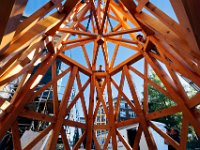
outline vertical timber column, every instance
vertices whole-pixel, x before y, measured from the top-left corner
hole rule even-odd
[[[93,74],[91,77],[90,91],[89,106],[87,121],[87,130],[86,145],[86,149],[89,150],[91,149],[92,141],[93,129],[93,125],[94,121],[92,120],[94,120],[93,116],[94,102],[94,95],[95,77]]]
[[[149,131],[149,126],[144,114],[143,109],[142,109],[136,92],[134,83],[133,83],[131,75],[127,66],[123,66],[125,67],[123,69],[127,79],[129,86],[135,106],[138,112],[138,114],[137,114],[140,119],[140,125],[142,126],[146,139],[148,146],[150,150],[157,150],[157,147],[152,134],[151,133],[150,129]]]
[[[107,85],[108,98],[109,108],[109,121],[111,122],[109,122],[111,130],[110,131],[112,134],[112,145],[114,150],[117,150],[117,144],[116,133],[115,118],[116,118],[115,115],[113,106],[112,95],[111,83],[111,79],[110,75],[107,75],[106,79]]]
[[[65,120],[66,112],[67,105],[71,94],[72,87],[74,83],[74,82],[78,69],[77,65],[76,67],[75,65],[72,69],[71,73],[70,74],[66,88],[63,96],[62,101],[60,105],[58,114],[56,123],[55,124],[53,128],[53,130],[52,134],[50,138],[50,140],[47,147],[48,150],[55,150],[57,142],[57,141],[59,134],[60,133],[62,128],[63,122]]]

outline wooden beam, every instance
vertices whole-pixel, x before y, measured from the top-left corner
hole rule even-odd
[[[83,91],[85,90],[83,90],[82,89],[81,78],[79,73],[80,72],[78,72],[76,77],[79,91],[80,93],[81,89],[82,91],[80,95],[82,107],[83,112],[85,119],[86,121],[87,119],[87,114],[86,103]],[[89,82],[88,83],[89,85]]]
[[[109,122],[111,130],[110,133],[111,131],[112,137],[112,145],[113,149],[117,149],[118,145],[116,137],[116,129],[115,120],[116,122],[115,117],[115,115],[111,115],[109,116],[107,116],[107,118],[109,117]],[[107,85],[108,100],[109,112],[114,112],[113,103],[112,91],[111,86],[111,76],[107,75],[106,79]]]
[[[138,6],[137,4],[136,10],[139,14],[140,13],[144,7],[149,1],[150,0],[137,0],[138,2]]]
[[[61,133],[62,140],[64,145],[64,147],[66,150],[70,150],[70,148],[66,134],[66,132],[63,126],[60,133]]]
[[[30,43],[37,39],[38,41],[43,39],[42,35],[46,33],[48,31],[54,27],[61,22],[59,21],[61,20],[66,16],[63,14],[55,13],[47,17],[40,21],[36,24],[29,30],[23,35],[18,39],[10,45],[10,47],[3,53],[4,54],[0,53],[0,58],[3,59],[7,57],[7,56],[11,54],[20,52],[21,51],[25,48],[30,45]]]
[[[27,145],[22,149],[25,150],[29,150],[33,148],[40,140],[52,130],[53,124],[52,124],[46,128],[42,131],[40,133],[37,137],[36,135],[36,139],[35,137],[34,140],[29,143],[27,143]]]
[[[182,0],[182,2],[184,6],[185,10],[190,21],[191,27],[192,25],[193,32],[195,36],[199,49],[200,51],[200,37],[199,39],[200,31],[199,27],[200,21],[200,17],[199,13],[200,1],[196,0],[194,0],[190,2],[186,0]]]
[[[93,111],[94,107],[94,96],[95,80],[95,76],[93,75],[91,76],[90,91],[89,102],[88,115],[86,123],[87,123],[87,131],[86,129],[87,133],[86,145],[86,149],[89,149],[87,150],[91,149],[92,141],[93,127],[92,127],[94,123],[93,113],[94,109]]]
[[[57,116],[57,120],[53,128],[52,134],[50,138],[49,142],[47,146],[47,149],[52,150],[54,150],[56,147],[57,140],[63,124],[66,116],[66,107],[68,103],[71,93],[72,87],[74,83],[75,78],[78,70],[78,67],[74,66],[71,71],[67,85],[65,89],[64,96],[63,94],[62,100],[59,107],[59,111]]]
[[[1,25],[0,32],[0,44],[2,41],[2,39],[6,29],[7,24],[9,20],[9,18],[11,14],[13,6],[15,2],[15,0],[12,0],[8,2],[7,0],[1,0],[0,5],[1,6],[0,9],[1,7],[0,12],[0,21]]]
[[[70,120],[64,120],[63,123],[63,125],[68,126],[74,127],[77,128],[86,129],[86,124],[74,121]]]
[[[117,129],[117,134],[120,140],[126,148],[128,150],[132,150],[131,146],[129,145],[125,138],[121,135],[119,131]]]
[[[129,34],[130,33],[142,31],[142,29],[140,28],[132,28],[134,29],[120,30],[122,31],[111,32],[103,35],[103,37],[116,36],[125,34]]]
[[[27,118],[34,120],[36,120],[44,122],[48,122],[55,123],[56,119],[56,117],[55,116],[51,116],[47,115],[37,112],[30,110],[24,109],[20,114],[19,116]]]
[[[134,141],[133,145],[133,149],[136,150],[139,148],[140,141],[142,133],[142,128],[140,124],[139,124],[136,135]]]
[[[55,60],[57,55],[58,54],[52,54],[47,60],[42,63],[35,73],[36,74],[33,74],[29,80],[25,80],[25,84],[23,80],[22,85],[19,91],[18,90],[18,95],[14,96],[12,100],[15,107],[12,109],[10,113],[5,116],[4,121],[3,119],[0,123],[0,139],[2,139],[2,138],[13,122],[14,122],[21,111],[27,103],[32,97],[35,89],[50,66]]]
[[[155,125],[151,122],[149,122],[150,126],[159,134],[168,142],[170,143],[170,146],[171,144],[174,148],[179,149],[179,143],[178,143],[175,141],[168,135],[161,130]]]
[[[21,145],[20,136],[19,129],[17,121],[12,125],[11,129],[12,133],[13,148],[17,150],[22,150]]]
[[[142,56],[141,52],[139,52],[135,54],[127,59],[123,62],[119,64],[115,67],[109,70],[109,72],[112,76],[113,75],[117,73],[122,70],[122,68],[126,65],[130,65],[134,63],[143,58],[143,54]]]
[[[104,14],[102,19],[100,33],[98,34],[102,34],[103,32],[104,27],[106,18],[108,13],[108,11],[110,0],[107,0],[106,3],[104,10]]]
[[[4,0],[2,0],[0,3],[1,10],[0,8],[0,14],[3,14],[3,16],[0,16],[1,27],[0,31],[1,30],[3,30],[4,27],[2,27],[6,24],[5,30],[4,31],[4,35],[1,42],[1,39],[0,40],[0,49],[1,51],[5,51],[6,47],[7,49],[14,36],[16,28],[17,28],[20,23],[21,18],[28,0],[12,0],[8,2],[5,3]],[[10,7],[9,9],[6,5],[12,5],[13,1],[14,2],[14,6],[10,8],[13,10],[9,13]],[[5,16],[9,15],[8,21],[6,21]],[[0,32],[1,33],[3,31],[1,31]],[[0,36],[1,37],[1,35]]]
[[[73,148],[75,150],[79,149],[79,148],[81,144],[84,140],[86,137],[86,131],[84,131],[83,135],[80,137],[78,141]],[[90,149],[91,149],[91,148],[90,147]]]
[[[140,101],[137,95],[136,89],[129,71],[127,66],[125,66],[124,65],[123,70],[126,76],[128,83],[130,90],[131,88],[131,93],[133,100],[134,98],[134,103],[136,107],[137,111],[138,109],[138,114],[137,114],[140,119],[140,122],[144,132],[146,139],[149,149],[157,149],[157,147],[154,140],[153,135],[152,135],[144,115],[143,111],[141,107]]]
[[[94,38],[97,37],[97,34],[92,34],[94,33],[87,32],[76,30],[65,28],[59,28],[58,31],[66,33],[69,33],[74,34],[87,36],[94,37]]]
[[[140,122],[140,118],[136,117],[136,118],[129,119],[124,121],[119,122],[116,124],[116,128],[119,128],[131,125],[136,124]]]
[[[78,63],[69,57],[65,55],[62,53],[61,52],[58,56],[58,59],[71,66],[71,65],[75,65],[80,68],[78,69],[85,74],[89,76],[92,74],[91,70],[90,70],[84,66]]]
[[[172,106],[172,107],[160,110],[160,111],[153,112],[146,115],[146,119],[149,120],[153,120],[167,116],[175,114],[181,111],[179,107],[177,106]]]

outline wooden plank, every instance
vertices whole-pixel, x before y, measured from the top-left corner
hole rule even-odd
[[[84,131],[83,135],[80,137],[78,141],[73,148],[74,150],[78,150],[81,144],[84,140],[86,137],[86,131]],[[90,149],[91,149],[91,148],[90,147]]]
[[[0,48],[1,52],[6,50],[6,47],[7,49],[9,45],[12,40],[15,33],[15,31],[17,27],[20,23],[20,21],[22,17],[22,15],[28,0],[15,0],[14,2],[13,0],[6,3],[5,4],[4,0],[0,2],[1,9],[0,14],[2,14],[4,15],[0,17],[1,19],[0,18],[1,25],[2,25],[0,30],[3,30],[3,26],[6,24],[4,32],[4,37],[3,35],[2,42],[0,37]],[[8,5],[12,5],[13,1],[14,3],[14,6],[10,8],[12,9],[10,13],[9,14],[10,6],[8,9]],[[5,16],[9,15],[8,21],[6,21]],[[4,22],[3,20],[4,18]],[[1,34],[0,36],[1,38]]]
[[[52,124],[46,128],[42,131],[40,133],[37,137],[36,135],[36,139],[35,137],[34,140],[29,143],[27,143],[27,144],[23,150],[29,150],[33,148],[40,140],[52,130],[53,124]]]
[[[59,49],[62,51],[66,51],[74,48],[79,46],[83,46],[88,43],[93,42],[93,39],[89,39],[91,40],[87,40],[73,44],[68,45],[64,45]]]
[[[114,43],[114,44],[128,48],[131,50],[139,51],[140,50],[138,46],[132,44],[128,44],[125,42],[120,42],[120,40],[115,40],[108,38],[107,37],[106,41]]]
[[[70,120],[66,120],[66,118],[63,122],[64,125],[67,126],[71,126],[77,128],[86,129],[86,124],[74,121]]]
[[[50,1],[51,2],[48,2],[44,5],[31,15],[22,22],[24,23],[22,23],[17,27],[15,35],[15,40],[19,38],[21,36],[31,28],[40,20],[49,12],[56,6]]]
[[[105,71],[108,71],[109,69],[109,60],[108,51],[109,51],[107,46],[107,42],[106,40],[103,44],[102,46],[101,44],[102,52],[103,50],[104,61],[105,67]]]
[[[160,52],[161,50],[163,54],[172,61],[171,63],[169,62],[164,63],[167,64],[176,71],[178,72],[189,79],[193,81],[198,85],[200,86],[199,75],[199,73],[197,72],[195,72],[195,68],[191,67],[184,58],[182,58],[175,53],[173,51],[169,46],[167,47],[162,43],[161,42],[161,41],[154,37],[150,36],[149,38],[151,42],[153,42],[159,50]],[[162,61],[161,59],[160,61]]]
[[[53,128],[52,134],[50,138],[49,142],[47,146],[47,149],[54,150],[56,146],[57,140],[61,129],[66,116],[66,107],[68,103],[71,93],[72,87],[74,83],[75,78],[78,70],[78,67],[74,66],[72,69],[72,70],[69,77],[70,77],[68,81],[67,85],[65,89],[64,94],[62,98],[62,100],[59,107],[59,111],[57,116],[57,120]]]
[[[67,137],[66,132],[63,126],[60,133],[61,133],[62,140],[64,145],[64,147],[66,150],[70,150],[70,148]]]
[[[117,73],[122,70],[122,69],[124,66],[125,65],[130,65],[134,63],[143,58],[143,54],[142,56],[141,52],[139,52],[135,54],[127,59],[123,62],[119,64],[115,67],[109,70],[109,74],[113,75]]]
[[[198,60],[200,55],[195,51],[184,41],[179,38],[174,32],[170,30],[167,26],[160,22],[156,19],[150,16],[143,12],[144,13],[139,14],[135,14],[136,18],[144,24],[150,27],[156,32],[155,36],[159,39],[166,44],[166,42],[170,45],[172,46],[171,49],[173,48],[176,53],[182,57],[192,66],[193,66],[194,70],[196,70],[198,73],[198,68],[190,61],[192,60]],[[198,63],[197,61],[195,62]],[[181,48],[181,52],[180,50]]]
[[[200,104],[200,93],[197,93],[196,95],[192,97],[190,101],[188,103],[189,107],[192,108],[193,108]]]
[[[94,96],[95,80],[95,76],[93,75],[91,76],[90,91],[89,104],[88,113],[88,117],[86,122],[87,124],[87,134],[86,145],[86,149],[89,149],[87,150],[91,149],[92,141],[92,139],[93,127],[92,127],[94,123],[93,113],[94,105]]]
[[[13,148],[17,150],[22,150],[21,145],[20,136],[19,129],[17,121],[14,123],[13,124],[11,128],[12,134]]]
[[[106,3],[104,10],[104,13],[101,24],[100,33],[98,34],[102,34],[103,32],[104,27],[106,18],[108,13],[108,11],[110,0],[107,0]]]
[[[91,1],[91,7],[94,18],[96,25],[96,27],[99,34],[100,32],[100,26],[99,21],[97,17],[97,13],[95,7],[95,5],[93,1]]]
[[[91,69],[91,64],[89,58],[85,45],[83,45],[81,46],[84,54],[85,59],[89,69],[91,70],[92,68]]]
[[[108,134],[106,138],[105,142],[103,146],[103,149],[106,149],[107,148],[112,135],[111,133],[111,129],[110,131],[109,129]]]
[[[144,7],[149,1],[150,0],[138,0],[138,4],[136,8],[136,10],[139,14],[141,12]]]
[[[92,61],[92,70],[95,71],[96,71],[96,62],[99,50],[99,44],[98,46],[96,39],[94,42],[93,54]]]
[[[198,46],[196,41],[195,38],[194,32],[192,32],[192,28],[190,22],[188,18],[189,17],[186,12],[186,11],[182,2],[182,0],[170,0],[170,2],[172,6],[178,20],[181,27],[185,29],[184,30],[187,32],[187,36],[186,38],[190,41],[189,43],[195,47],[196,47],[197,50],[198,48]]]
[[[89,76],[92,74],[91,70],[90,70],[84,66],[78,63],[69,57],[65,55],[62,53],[61,52],[58,56],[58,59],[71,66],[71,65],[75,65],[78,66],[80,71]]]
[[[41,79],[44,75],[50,66],[54,61],[56,58],[57,54],[51,54],[49,58],[41,64],[39,68],[37,70],[32,76],[29,80],[25,80],[25,83],[23,80],[22,86],[20,89],[19,93],[12,99],[14,106],[10,113],[5,116],[4,121],[3,119],[0,123],[0,139],[2,138],[11,125],[16,119],[20,112],[28,101],[30,100],[32,96],[36,86],[38,85]]]
[[[142,29],[140,28],[131,28],[133,29],[128,29],[114,32],[111,32],[103,35],[103,37],[116,36],[125,34],[129,34],[129,33],[142,31]]]
[[[41,61],[41,63],[45,61],[48,57],[49,56],[48,54],[43,56],[42,57],[40,52],[35,54],[33,59],[29,62],[28,58],[21,62],[21,64],[14,63],[11,67],[6,70],[4,74],[0,77],[0,85],[4,85],[4,84],[12,82],[13,80],[25,73],[30,72],[31,69],[37,61]]]
[[[71,29],[67,28],[59,28],[58,31],[66,33],[68,33],[80,35],[88,36],[96,38],[97,36],[97,34],[95,34],[88,32],[76,30]]]
[[[99,144],[95,134],[93,130],[93,139],[95,144],[95,148],[98,150],[101,150],[101,148]]]
[[[106,130],[107,129],[108,130],[110,128],[108,124],[102,124],[98,125],[99,124],[95,125],[94,124],[94,128],[93,126],[94,130]]]
[[[117,142],[116,135],[116,131],[115,120],[116,122],[115,117],[115,115],[111,115],[106,117],[109,117],[109,122],[111,130],[112,141],[112,145],[113,149],[117,149]],[[107,85],[108,100],[109,112],[109,113],[114,112],[113,103],[112,91],[111,86],[111,76],[107,75],[106,79]]]
[[[133,111],[137,113],[137,110],[134,105],[129,99],[126,95],[122,90],[123,89],[119,88],[117,84],[114,80],[115,79],[111,79],[112,82],[115,87],[118,91],[121,96],[123,96],[124,100],[126,101],[131,108],[132,110]]]
[[[55,61],[52,66],[51,75],[52,73],[52,80],[53,84],[52,82],[53,94],[53,112],[56,116],[57,115],[59,106],[58,97],[58,87],[57,83],[58,85],[56,78],[57,80],[57,72],[56,61]]]
[[[79,91],[81,91],[82,90],[80,97],[81,98],[82,108],[84,115],[86,121],[87,119],[87,112],[86,105],[85,101],[86,103],[83,91],[85,90],[83,90],[82,89],[81,78],[79,73],[78,71],[76,78],[77,78],[77,82]]]
[[[140,119],[137,117],[138,118],[134,118],[123,121],[119,122],[116,124],[116,128],[119,128],[131,125],[136,124],[140,122]]]
[[[53,81],[49,81],[49,82],[44,85],[44,86],[34,93],[33,98],[34,99],[39,95],[45,90],[53,84]],[[59,80],[68,73],[70,72],[71,68],[69,68],[67,69],[57,76],[55,81],[54,82]]]
[[[110,65],[110,69],[112,69],[114,65],[117,55],[119,48],[119,44],[116,44],[112,58]]]
[[[148,64],[146,60],[144,60],[144,74],[145,78],[144,81],[144,87],[143,85],[144,89],[144,93],[143,108],[146,115],[148,112]]]
[[[71,11],[72,11],[79,1],[80,0],[67,0],[64,4],[64,13],[68,15],[69,15]]]
[[[189,123],[187,117],[186,118],[183,114],[182,125],[180,139],[181,139],[180,144],[180,149],[186,149],[188,136],[188,131]]]
[[[134,82],[133,84],[132,77],[131,78],[130,73],[127,66],[125,66],[124,65],[123,70],[126,76],[128,83],[130,90],[131,88],[131,93],[133,100],[134,98],[134,103],[136,107],[136,108],[138,111],[138,116],[140,119],[141,125],[143,129],[146,139],[149,149],[157,149],[157,147],[153,138],[153,136],[150,131],[149,128],[149,127],[146,120],[144,116],[144,114],[141,108],[141,105],[136,92]]]
[[[0,76],[1,76],[6,73],[9,72],[15,68],[19,65],[23,65],[22,64],[25,59],[30,59],[30,57],[27,58],[27,57],[31,52],[34,53],[38,53],[42,50],[38,50],[39,47],[44,48],[44,42],[42,41],[36,41],[38,40],[35,41],[25,50],[24,51],[21,55],[17,54],[19,55],[15,55],[6,62],[4,63],[2,63],[1,68],[2,72],[1,70]],[[32,59],[34,58],[32,55]],[[19,60],[16,60],[17,59]]]
[[[118,92],[117,100],[116,105],[115,113],[116,121],[118,121],[119,117],[120,106],[121,96],[120,92]],[[124,82],[125,78],[123,70],[121,76],[119,87],[119,89],[121,89],[123,91]]]
[[[123,136],[122,136],[118,130],[117,129],[117,134],[120,140],[126,148],[128,150],[132,150],[131,146],[130,146]]]
[[[44,38],[40,35],[46,34],[45,33],[54,27],[61,22],[59,21],[64,18],[64,16],[63,14],[55,13],[47,17],[40,21],[36,24],[22,36],[15,41],[10,46],[4,53],[0,55],[1,59],[5,58],[12,53],[15,52],[17,53],[21,51],[25,48],[30,45],[30,43],[36,39],[41,40]]]
[[[1,6],[0,13],[0,20],[1,24],[0,33],[0,42],[1,44],[4,33],[6,29],[7,24],[12,11],[13,6],[15,2],[15,0],[13,0],[9,1],[9,4],[7,0],[1,0],[0,5]]]
[[[171,144],[174,148],[179,149],[179,143],[178,143],[175,141],[168,135],[161,130],[155,125],[153,123],[149,122],[150,126],[159,134],[168,142],[170,143],[170,146]]]
[[[200,49],[200,37],[199,39],[200,31],[199,27],[200,21],[200,17],[199,13],[200,1],[196,0],[194,0],[190,2],[186,1],[187,0],[182,0],[182,2],[184,6],[185,10],[190,21],[191,27],[192,25],[193,32],[195,36],[199,49]]]
[[[123,42],[131,44],[138,44],[138,42],[136,41],[131,40],[123,38],[116,38],[110,37],[106,37],[106,40],[110,40],[114,41]]]
[[[81,96],[81,94],[82,96],[85,89],[86,89],[90,82],[90,79],[88,79],[84,85],[82,85],[84,86],[79,89],[79,92],[74,98],[68,106],[66,110],[66,113],[69,113],[70,111],[77,102],[77,101]],[[83,107],[84,114],[86,115],[85,117],[87,118],[87,116],[86,113],[87,115],[87,110],[85,110],[85,106],[84,105],[85,105],[85,101],[84,100],[83,104],[84,109]],[[82,97],[81,99],[83,99]]]
[[[67,44],[71,44],[81,42],[92,40],[96,39],[94,38],[96,37],[87,37],[83,38],[79,38],[65,41],[62,42],[63,45]]]
[[[140,124],[139,124],[136,135],[134,141],[133,145],[133,149],[136,150],[139,148],[139,145],[142,133],[142,128]]]
[[[101,101],[104,111],[108,120],[110,120],[109,116],[109,112],[107,108],[105,98],[103,97],[103,93],[102,89],[99,85],[98,81],[96,80],[95,84],[97,92],[98,97],[99,99],[97,100]]]
[[[200,135],[200,131],[198,125],[199,127],[199,123],[195,118],[192,113],[190,109],[188,109],[188,108],[184,102],[182,97],[178,94],[181,94],[177,92],[175,85],[170,83],[169,80],[170,82],[169,78],[170,78],[160,65],[155,59],[151,58],[146,54],[144,54],[144,55],[148,62],[152,67],[156,73],[167,89],[171,94],[171,97],[172,95],[174,101],[178,104],[180,108],[183,113],[184,114],[186,115],[188,119],[195,129],[198,135],[199,133]]]
[[[34,120],[36,120],[44,122],[48,122],[55,123],[56,119],[56,117],[55,116],[51,116],[37,112],[30,110],[24,109],[20,114],[19,116],[27,118]]]
[[[177,106],[173,106],[162,110],[150,113],[146,115],[146,119],[149,120],[153,120],[167,116],[175,114],[181,111],[179,107]]]

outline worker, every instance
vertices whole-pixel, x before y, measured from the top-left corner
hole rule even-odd
[[[96,78],[98,79],[96,79],[100,88],[101,89],[102,89],[103,83],[103,79],[99,77]],[[98,72],[106,72],[102,69],[102,65],[99,65],[99,67],[97,71]],[[97,92],[97,95],[96,100],[98,100],[98,90],[96,88]]]
[[[146,41],[146,39],[140,34],[139,33],[136,37],[137,40],[144,44]]]

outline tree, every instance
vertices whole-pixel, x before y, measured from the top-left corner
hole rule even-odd
[[[149,105],[149,112],[153,112],[165,109],[176,105],[176,103],[169,98],[167,97],[152,86],[150,85],[148,85]],[[177,113],[172,115],[157,119],[155,121],[163,123],[169,128],[175,127],[181,131],[182,125],[182,113]],[[200,139],[198,138],[197,137],[193,128],[191,127],[193,126],[189,126],[188,131],[189,136],[188,139],[187,148],[192,149],[196,148],[200,146]],[[153,71],[152,73],[149,77],[150,79],[164,89],[166,88],[164,86],[158,77]],[[186,92],[189,98],[190,98],[196,94],[196,92],[191,86],[187,86],[185,85],[184,89],[186,89]]]
[[[165,109],[173,106],[177,104],[169,98],[167,97],[152,86],[150,85],[148,85],[149,103],[149,112],[153,112]],[[181,113],[177,113],[170,116],[168,116],[154,120],[165,124],[168,128],[175,127],[180,129],[181,125],[182,118],[182,114]],[[164,86],[158,77],[153,71],[151,76],[150,74],[150,79],[164,89],[166,88]]]

